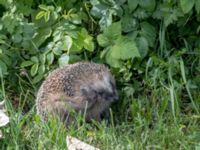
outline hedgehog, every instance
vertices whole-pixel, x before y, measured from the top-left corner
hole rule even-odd
[[[47,77],[41,85],[38,91],[36,101],[37,112],[42,119],[46,121],[50,116],[56,116],[68,126],[75,118],[71,114],[71,112],[80,112],[85,115],[85,119],[88,123],[93,120],[97,121],[101,121],[102,119],[101,117],[104,112],[108,110],[108,109],[112,103],[118,100],[118,93],[117,93],[115,80],[110,71],[104,64],[100,64],[89,62],[79,62],[74,64],[70,64],[60,68],[58,68],[49,73]]]

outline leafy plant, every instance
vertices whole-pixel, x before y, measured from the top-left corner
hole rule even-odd
[[[199,122],[200,94],[200,81],[199,77],[200,69],[200,59],[199,55],[200,43],[199,33],[200,29],[200,19],[199,15],[200,11],[200,1],[196,0],[128,0],[69,0],[65,1],[59,0],[28,0],[30,1],[22,0],[18,1],[10,0],[0,0],[0,77],[5,85],[0,87],[0,96],[5,95],[4,86],[7,87],[6,91],[11,98],[13,105],[17,104],[20,98],[27,111],[34,103],[34,94],[38,86],[49,71],[57,67],[83,60],[93,61],[99,63],[104,63],[108,65],[116,79],[117,85],[121,100],[113,107],[114,116],[118,116],[112,121],[120,124],[119,127],[125,130],[129,124],[134,124],[133,130],[126,141],[123,136],[121,142],[125,141],[132,146],[141,142],[135,149],[149,149],[153,145],[159,145],[168,148],[173,148],[174,145],[188,150],[188,144],[194,143],[193,139],[198,139],[196,127]],[[16,136],[12,143],[22,143],[17,137],[21,134],[13,131]],[[122,130],[112,127],[108,130],[114,135],[115,131]],[[99,125],[100,132],[106,132],[106,127]],[[163,135],[162,140],[155,141],[154,135],[157,135],[159,140],[162,133]],[[176,133],[181,136],[172,135],[171,137],[164,135],[168,133]],[[134,134],[137,138],[133,144],[131,138]],[[186,133],[187,140],[179,138]],[[111,142],[117,137],[109,137]],[[107,142],[107,137],[104,137],[102,141]],[[183,116],[189,117],[185,121]],[[45,143],[39,143],[38,145],[45,145]],[[118,149],[123,149],[120,144]],[[172,124],[174,128],[167,126]],[[148,137],[152,143],[148,143]],[[109,146],[114,149],[116,146]],[[173,140],[178,138],[180,141]],[[189,134],[190,130],[194,132]],[[99,137],[103,136],[99,133]]]

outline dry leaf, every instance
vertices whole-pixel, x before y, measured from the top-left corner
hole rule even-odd
[[[0,127],[4,126],[9,123],[9,118],[5,113],[3,109],[4,105],[4,101],[0,102]]]
[[[4,126],[9,123],[9,118],[1,109],[0,111],[0,127]]]
[[[67,136],[66,140],[67,142],[67,146],[68,150],[101,150],[99,149],[94,147],[79,140],[73,137]]]

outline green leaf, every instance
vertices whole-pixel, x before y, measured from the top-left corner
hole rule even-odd
[[[17,33],[13,35],[12,38],[15,43],[20,43],[22,40],[22,35],[18,33]]]
[[[63,54],[59,59],[60,60],[58,60],[60,68],[62,66],[63,66],[67,65],[69,62],[69,55],[67,54]]]
[[[31,61],[35,63],[38,63],[39,61],[39,60],[36,56],[32,56],[34,57],[31,57]]]
[[[37,6],[41,9],[46,11],[50,11],[49,10],[48,6],[44,5],[40,4],[42,5]]]
[[[113,58],[125,60],[131,58],[136,57],[140,57],[139,51],[138,50],[134,41],[129,39],[129,38],[121,36],[122,37],[120,37],[116,40],[115,45],[111,47],[110,52],[111,50],[111,55]]]
[[[89,35],[87,35],[84,40],[83,43],[84,41],[84,45],[83,45],[85,49],[91,52],[95,51],[94,50],[94,48],[93,37],[92,37]]]
[[[47,54],[47,57],[46,55],[48,65],[51,65],[53,63],[54,59],[54,54],[51,52]]]
[[[12,65],[12,61],[13,61],[11,57],[9,57],[9,54],[5,55],[7,54],[2,54],[4,55],[0,55],[2,56],[2,60],[7,66],[11,66]]]
[[[5,13],[5,15],[3,15],[2,19],[1,17],[2,22],[0,22],[4,24],[3,25],[7,30],[9,33],[13,34],[16,27],[17,26],[19,26],[19,21],[18,20],[20,19],[19,16],[15,16],[14,14],[10,13]]]
[[[70,14],[70,21],[75,24],[81,24],[82,22],[82,20],[81,15],[77,14]]]
[[[107,10],[103,12],[105,12],[105,13],[101,18],[99,22],[99,24],[101,28],[101,30],[103,30],[107,27],[111,25],[113,21],[112,17],[113,13],[112,11]]]
[[[73,43],[72,46],[70,50],[70,52],[75,52],[76,53],[77,52],[81,52],[83,47],[83,42],[82,41],[74,40],[73,39]]]
[[[82,61],[82,59],[80,55],[75,55],[71,54],[69,58],[69,63],[74,63],[80,61]]]
[[[57,42],[53,48],[53,50],[52,50],[55,55],[61,55],[62,53],[62,42]]]
[[[139,3],[139,5],[143,8],[148,11],[153,11],[155,8],[156,4],[155,0],[140,0]]]
[[[68,36],[64,36],[62,40],[63,42],[63,50],[65,50],[69,51],[72,46],[73,42],[71,37],[67,35]]]
[[[43,79],[44,75],[45,74],[38,74],[38,75],[34,77],[32,82],[35,84],[36,83],[37,83]]]
[[[46,60],[46,55],[44,54],[40,54],[39,57],[41,63],[44,64],[45,64]]]
[[[80,31],[76,34],[73,35],[73,41],[72,48],[71,46],[70,52],[81,52],[83,48],[83,46],[86,50],[90,51],[93,51],[94,49],[93,37],[89,35],[87,30],[84,28],[82,28],[81,31]]]
[[[110,47],[105,48],[102,52],[101,50],[100,57],[101,59],[104,58],[109,51],[110,49]]]
[[[40,11],[36,16],[36,20],[38,20],[42,18],[44,15],[45,17],[46,12],[44,11]]]
[[[50,37],[52,32],[52,30],[49,26],[49,28],[39,28],[37,31],[37,33],[35,37],[34,35],[33,42],[36,46],[37,47],[38,47],[43,43],[44,43],[46,39]]]
[[[103,35],[105,36],[110,40],[114,40],[118,38],[121,34],[121,22],[116,22],[112,24],[103,31]]]
[[[109,44],[109,39],[105,36],[102,34],[101,34],[97,36],[97,40],[99,45],[103,47],[107,47],[110,43]]]
[[[45,65],[43,64],[41,64],[38,69],[38,74],[44,74],[45,70]]]
[[[128,0],[128,7],[130,12],[133,12],[136,8],[138,6],[139,0]]]
[[[91,39],[89,38],[88,38],[84,40],[84,48],[89,51],[92,52],[94,51],[94,43],[93,42],[91,37]]]
[[[1,39],[0,40],[0,44],[5,44],[5,41]]]
[[[137,29],[138,23],[136,19],[132,17],[134,16],[131,15],[127,15],[123,16],[123,18],[121,19],[122,25],[122,30],[125,32],[130,32]]]
[[[170,24],[178,20],[178,17],[182,16],[181,13],[182,15],[182,10],[180,14],[180,10],[178,9],[171,9],[170,12],[166,13],[164,17],[164,23],[166,27]]]
[[[31,76],[35,76],[37,73],[39,64],[34,64],[31,68],[31,72],[30,70]]]
[[[137,46],[138,47],[141,57],[143,58],[147,55],[148,49],[148,42],[146,38],[144,37],[140,37],[136,40]]]
[[[195,0],[180,0],[180,5],[182,9],[185,14],[189,12],[193,7],[195,3]],[[197,0],[197,1],[198,1],[199,0]]]
[[[46,22],[49,21],[50,17],[50,12],[46,12],[44,16]]]
[[[110,45],[113,45],[115,40],[120,36],[121,36],[121,22],[116,22],[114,23],[108,27],[103,31],[103,34],[98,35],[97,40],[99,45],[103,47],[106,47]]]
[[[79,45],[85,48],[87,50],[91,52],[95,49],[94,48],[93,37],[89,35],[87,30],[84,28],[82,28],[80,32],[78,34],[78,39],[76,39],[80,41],[77,43],[81,44]]]
[[[61,40],[63,35],[61,31],[60,30],[56,30],[53,34],[53,38],[54,36],[53,41],[56,42]]]
[[[143,36],[148,40],[149,46],[154,47],[154,46],[155,42],[154,44],[156,37],[156,31],[155,27],[150,24],[151,23],[145,22],[143,22],[139,25],[141,25],[141,35]]]
[[[195,4],[195,8],[198,15],[200,11],[200,0],[196,0]]]
[[[149,13],[144,9],[140,7],[138,8],[137,8],[133,15],[135,17],[140,20],[143,20],[148,18],[149,17]]]
[[[22,67],[27,67],[33,65],[35,63],[32,61],[23,61],[20,66],[20,67],[24,68]]]
[[[111,66],[115,68],[120,68],[122,65],[119,59],[113,58],[111,54],[111,53],[110,49],[106,55],[106,59],[105,57],[107,63]]]

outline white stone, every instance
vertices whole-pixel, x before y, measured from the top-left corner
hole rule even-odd
[[[84,142],[77,139],[73,137],[69,136],[68,135],[66,139],[67,143],[67,146],[68,150],[101,150],[99,149],[94,147],[88,144],[84,143]]]

